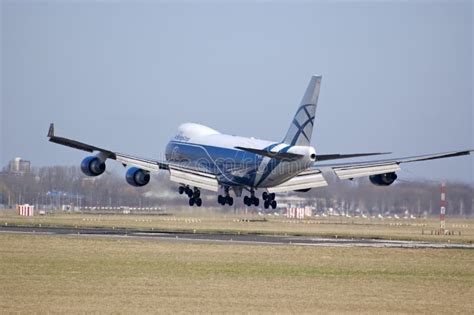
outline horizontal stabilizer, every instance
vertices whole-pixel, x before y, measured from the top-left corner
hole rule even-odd
[[[391,152],[383,152],[379,153],[367,153],[347,154],[331,154],[321,155],[317,155],[316,160],[318,161],[322,161],[340,159],[351,158],[369,156],[391,154]]]
[[[256,154],[267,157],[272,158],[274,158],[278,160],[282,160],[293,161],[299,159],[303,157],[303,155],[293,153],[283,152],[274,152],[263,150],[251,148],[237,146],[234,148],[241,150]]]

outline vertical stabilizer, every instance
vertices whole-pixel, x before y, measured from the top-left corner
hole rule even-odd
[[[310,144],[314,123],[317,104],[322,76],[312,76],[305,93],[288,131],[283,141],[285,143],[290,145],[309,146]]]

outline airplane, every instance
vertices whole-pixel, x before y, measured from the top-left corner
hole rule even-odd
[[[105,172],[107,159],[118,161],[128,168],[125,175],[126,183],[136,187],[142,187],[149,183],[151,173],[167,170],[170,174],[170,180],[177,183],[179,194],[187,194],[189,206],[202,206],[201,189],[217,192],[222,191],[217,200],[219,204],[232,206],[234,202],[231,192],[237,197],[241,197],[244,190],[248,192],[242,200],[246,206],[259,206],[260,200],[256,195],[256,191],[261,190],[264,209],[277,207],[275,193],[290,191],[306,192],[313,188],[328,186],[324,175],[332,171],[340,180],[368,177],[375,186],[390,186],[397,178],[396,172],[400,170],[400,164],[405,163],[468,155],[474,150],[457,151],[394,159],[384,159],[358,162],[336,163],[330,161],[342,159],[388,154],[383,152],[347,154],[320,154],[310,145],[314,124],[322,76],[312,76],[294,117],[284,138],[280,141],[270,141],[223,134],[209,127],[195,123],[185,123],[179,126],[176,136],[170,140],[165,149],[165,160],[147,159],[124,154],[55,135],[54,124],[50,125],[48,135],[49,141],[95,154],[87,157],[81,162],[81,171],[88,176],[99,176]]]

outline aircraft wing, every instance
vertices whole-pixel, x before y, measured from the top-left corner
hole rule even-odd
[[[404,163],[437,159],[460,156],[469,155],[472,150],[466,150],[464,151],[458,151],[425,155],[419,156],[400,158],[359,162],[339,163],[327,163],[315,162],[313,166],[285,182],[275,186],[267,188],[268,192],[272,193],[290,191],[304,190],[314,188],[327,186],[328,184],[323,176],[323,172],[327,170],[333,171],[339,179],[351,179],[359,177],[368,177],[372,175],[376,175],[400,171],[400,164]]]
[[[202,168],[195,167],[186,163],[171,162],[137,157],[116,152],[103,148],[98,147],[71,139],[56,136],[54,132],[54,124],[51,124],[48,133],[49,141],[55,143],[92,153],[97,152],[105,159],[110,159],[115,160],[121,163],[125,166],[133,166],[151,172],[157,172],[161,169],[169,170],[170,174],[170,180],[182,184],[199,187],[207,190],[218,191],[219,185],[216,174],[211,173]]]
[[[301,172],[301,173],[285,182],[273,187],[268,187],[267,190],[270,193],[282,192],[307,189],[327,186],[328,185],[326,181],[323,176],[321,171],[316,169],[312,169],[314,170],[309,170]]]
[[[400,164],[405,163],[438,159],[468,155],[474,150],[465,150],[463,151],[456,151],[409,157],[391,159],[368,161],[360,162],[338,163],[331,164],[329,163],[320,163],[316,162],[311,169],[323,170],[324,169],[332,169],[336,174],[339,179],[351,179],[359,177],[363,177],[388,173],[395,172],[401,169]]]

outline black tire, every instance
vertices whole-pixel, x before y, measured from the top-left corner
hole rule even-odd
[[[249,206],[249,197],[248,196],[244,196],[243,201],[246,206]]]
[[[233,205],[233,198],[229,196],[227,196],[226,200],[228,205],[231,206]]]
[[[263,200],[267,200],[268,198],[268,193],[267,192],[263,192],[262,197]]]
[[[253,204],[257,207],[259,206],[259,199],[258,198],[254,198],[253,200]]]
[[[196,205],[199,207],[201,207],[202,203],[202,199],[201,198],[197,198],[196,201]]]
[[[181,196],[184,192],[184,187],[182,186],[180,186],[178,190],[178,191]]]
[[[274,200],[275,198],[275,193],[273,193],[269,194],[269,196],[270,200]]]
[[[193,197],[197,199],[198,198],[200,197],[200,192],[201,191],[198,190],[194,191]]]
[[[194,205],[195,201],[195,199],[194,198],[190,198],[189,201],[189,205],[192,206]]]
[[[271,205],[272,209],[276,209],[277,205],[277,203],[274,199],[271,203]]]
[[[218,202],[219,204],[224,205],[223,195],[222,197],[222,195],[218,195]]]
[[[191,198],[193,197],[193,193],[191,189],[188,189],[186,193],[190,199]]]
[[[265,200],[264,204],[264,208],[267,209],[269,208],[270,202],[267,200]]]

